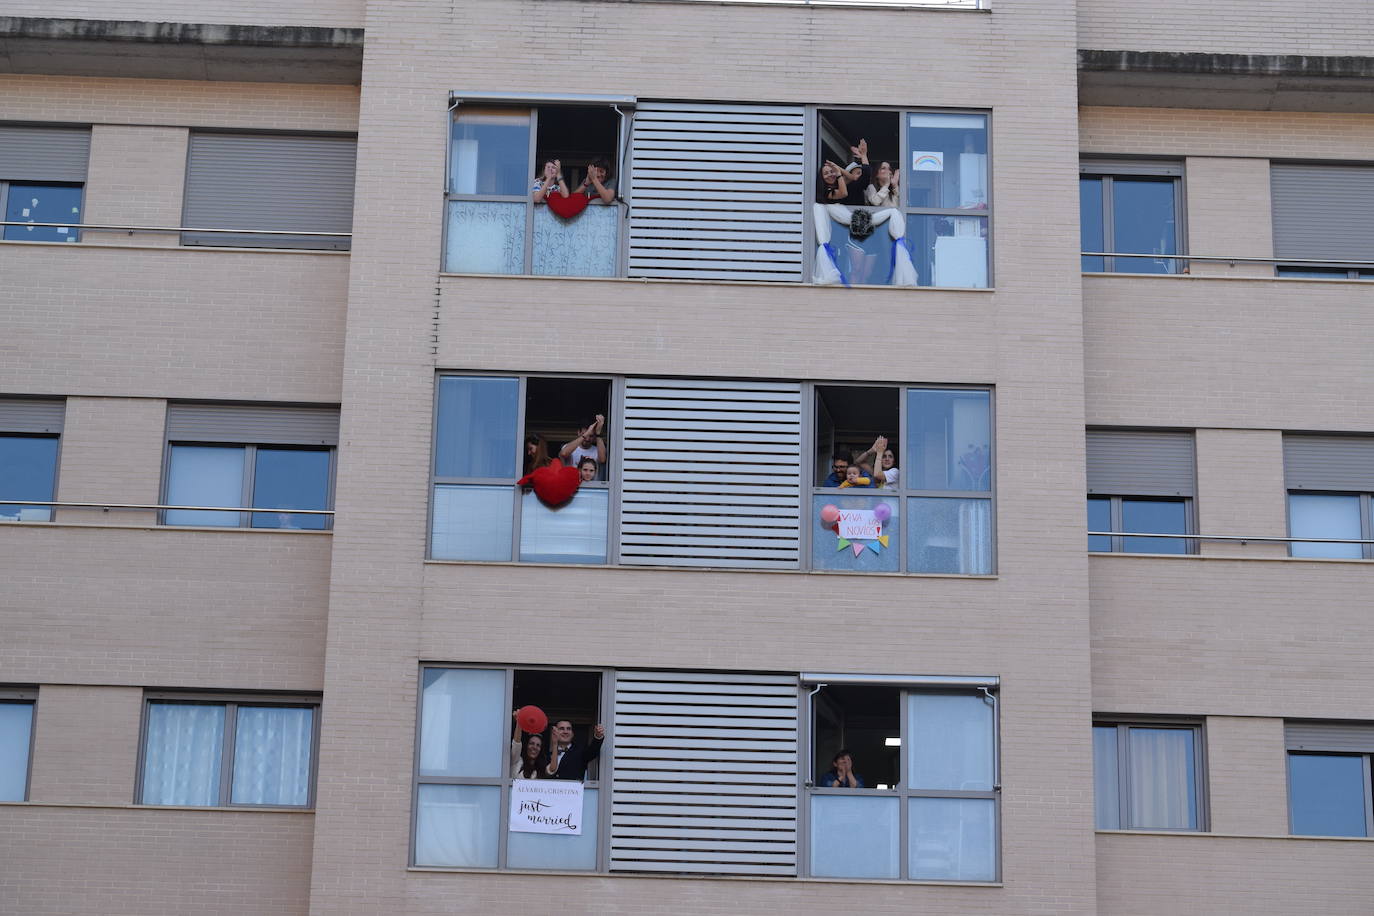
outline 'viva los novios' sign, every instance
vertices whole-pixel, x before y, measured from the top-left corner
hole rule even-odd
[[[575,835],[582,834],[583,785],[580,781],[564,780],[535,780],[515,779],[512,784],[509,818],[509,830],[516,832]]]
[[[848,540],[876,540],[882,533],[882,523],[877,519],[874,510],[862,510],[840,509],[838,523],[838,537]]]

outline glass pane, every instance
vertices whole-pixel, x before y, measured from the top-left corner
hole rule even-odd
[[[995,802],[990,799],[929,798],[910,798],[908,812],[909,878],[916,880],[992,881],[996,878]]]
[[[435,559],[482,561],[510,561],[512,553],[513,522],[512,513],[515,488],[511,486],[440,485],[435,487],[431,544],[431,555]]]
[[[34,705],[28,702],[0,702],[0,801],[24,801],[25,797]]]
[[[593,204],[571,219],[564,219],[552,213],[547,206],[537,205],[534,212],[533,262],[531,273],[542,276],[605,277],[616,276],[620,208],[615,205],[597,205]]]
[[[4,498],[31,501],[53,500],[58,439],[53,437],[19,436],[0,436],[0,500]],[[0,505],[0,520],[51,521],[51,507]]]
[[[581,835],[540,834],[509,831],[507,842],[507,867],[571,870],[594,870],[597,864],[598,828],[599,824],[598,793],[597,789],[584,789]]]
[[[1131,532],[1187,534],[1187,503],[1182,500],[1146,500],[1122,499],[1123,530]],[[1124,551],[1131,553],[1184,554],[1188,552],[1189,541],[1183,539],[1127,537],[1123,539]]]
[[[1102,179],[1098,177],[1080,177],[1080,239],[1081,251],[1105,251],[1103,218]],[[1105,269],[1103,256],[1082,256],[1081,261],[1081,270],[1101,272]]]
[[[1099,498],[1089,497],[1087,501],[1087,523],[1089,531],[1109,531],[1113,530],[1111,526],[1110,498]],[[1103,535],[1089,535],[1088,540],[1088,550],[1094,552],[1111,552],[1112,537]]]
[[[259,447],[256,453],[252,506],[256,508],[291,509],[328,509],[330,452],[326,450],[274,449]],[[255,513],[252,517],[252,527],[323,530],[329,526],[328,516],[302,515],[283,512]]]
[[[1360,497],[1353,495],[1289,494],[1290,535],[1294,537],[1331,538],[1361,538]],[[1297,557],[1358,558],[1362,556],[1361,544],[1319,543],[1293,543],[1291,547],[1291,555]]]
[[[1099,829],[1120,829],[1119,763],[1117,730],[1116,726],[1093,726],[1095,810],[1095,826]]]
[[[160,703],[149,704],[145,752],[142,803],[152,805],[214,806],[218,804],[225,714],[224,705]]]
[[[441,478],[497,478],[512,481],[517,477],[516,450],[519,392],[519,379],[450,376],[440,378],[436,438],[435,474]]]
[[[992,573],[991,501],[983,499],[960,499],[916,498],[909,501],[910,520],[908,527],[908,571],[919,573],[940,573],[970,575],[988,575]]]
[[[1279,266],[1277,270],[1278,277],[1297,278],[1328,279],[1349,279],[1350,270],[1343,268],[1312,268]]]
[[[850,285],[887,285],[891,283],[894,270],[894,245],[902,242],[895,242],[890,233],[890,223],[885,222],[875,227],[870,235],[863,239],[857,239],[851,236],[847,227],[831,220],[830,227],[832,231],[831,245],[835,253],[836,265]]]
[[[1197,829],[1195,756],[1194,751],[1194,733],[1193,729],[1130,727],[1127,740],[1129,794],[1128,799],[1128,827],[1136,829]]]
[[[82,188],[78,186],[61,186],[14,183],[10,185],[5,221],[44,223],[70,222],[79,224],[81,219]],[[63,227],[5,226],[3,236],[4,240],[60,242],[77,242],[80,230]]]
[[[1363,758],[1359,756],[1290,754],[1288,759],[1292,834],[1331,836],[1367,836],[1366,810],[1368,806]]]
[[[811,524],[815,525],[812,541],[812,564],[814,569],[853,571],[900,572],[900,498],[858,495],[852,487],[812,496]],[[838,519],[833,523],[827,522],[826,506],[838,510]]]
[[[421,785],[419,789],[415,844],[415,865],[420,866],[438,866],[496,868],[500,823],[500,788],[496,786]]]
[[[983,390],[908,389],[907,485],[913,489],[944,491],[990,491],[992,481],[990,411],[990,392]]]
[[[529,163],[530,116],[527,111],[501,112],[459,108],[452,129],[450,193],[465,195],[499,195],[522,196],[528,192],[533,173]]]
[[[422,776],[479,777],[498,777],[506,775],[510,722],[509,712],[505,711],[505,672],[500,670],[428,668],[424,670],[419,772]]]
[[[986,209],[988,201],[987,162],[987,117],[980,114],[913,113],[909,115],[908,129],[909,171],[904,171],[901,177],[908,190],[909,205],[913,207],[945,209]]]
[[[983,217],[969,217],[911,214],[907,216],[906,241],[921,286],[964,288],[984,288],[988,286],[987,237],[987,219]]]
[[[309,803],[309,793],[313,736],[313,710],[308,708],[258,707],[239,706],[237,712],[234,745],[234,763],[231,798],[233,804],[304,806]]]
[[[898,798],[872,795],[812,795],[811,800],[811,851],[810,872],[813,877],[896,879],[900,877],[900,811]]]
[[[918,789],[990,791],[994,785],[993,772],[994,715],[992,703],[980,694],[910,693],[908,697],[908,720],[906,732],[908,787]]]
[[[521,521],[520,560],[527,562],[587,563],[600,564],[607,561],[607,522],[609,511],[609,490],[584,486],[580,488],[571,501],[556,509],[551,509],[540,502],[533,492],[524,492],[521,498]]]
[[[168,474],[167,505],[240,507],[242,500],[246,448],[237,447],[172,446]],[[240,513],[199,510],[166,510],[164,523],[171,525],[217,526],[237,526],[240,522]]]
[[[1177,254],[1177,237],[1175,219],[1175,183],[1172,179],[1160,180],[1114,177],[1112,183],[1114,251],[1132,253]],[[1177,262],[1169,259],[1120,258],[1115,261],[1117,271],[1136,273],[1173,273],[1177,271]]]
[[[526,217],[526,204],[522,202],[450,201],[448,205],[448,221],[444,271],[453,273],[524,274],[524,252]]]

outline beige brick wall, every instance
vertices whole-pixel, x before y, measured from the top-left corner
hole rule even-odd
[[[177,227],[181,224],[188,132],[185,128],[97,124],[93,126],[82,222],[96,225]],[[87,230],[83,234],[82,243],[99,242],[114,245],[142,245],[174,247],[179,243],[178,233]]]
[[[1273,238],[1268,160],[1190,156],[1185,161],[1185,194],[1187,213],[1188,252],[1204,255],[1273,258]],[[1273,264],[1236,262],[1195,261],[1188,265],[1193,275],[1273,277]]]
[[[115,807],[78,807],[0,804],[0,860],[5,862],[0,912],[15,916],[66,916],[76,913],[106,916],[185,916],[190,913],[206,916],[302,916],[307,910],[308,872],[313,816],[307,813]]]
[[[136,687],[81,686],[62,684],[41,685],[36,711],[29,801],[34,803],[65,804],[126,805],[133,802],[143,690]]]
[[[1079,124],[1082,152],[1093,154],[1107,154],[1222,157],[1368,161],[1374,134],[1374,114],[1264,111],[1192,110],[1158,108],[1082,107]]]
[[[1207,778],[1210,814],[1210,830],[1215,833],[1281,836],[1288,834],[1286,763],[1283,720],[1274,718],[1246,718],[1211,716],[1206,719]]]
[[[1313,16],[1313,10],[1279,0],[1218,0],[1200,5],[1181,0],[1145,5],[1129,0],[1083,0],[1078,5],[1078,47],[1095,49],[1260,54],[1317,55],[1368,55],[1370,46],[1363,35],[1341,16]]]
[[[360,28],[364,17],[365,0],[312,0],[308,2],[276,3],[265,0],[232,0],[209,9],[194,0],[65,0],[59,3],[45,3],[40,0],[9,0],[6,5],[6,15],[23,17],[127,20],[159,22],[310,26]]]
[[[70,397],[66,400],[65,420],[61,444],[57,499],[69,502],[102,502],[149,505],[159,504],[165,434],[166,401],[154,399]],[[56,518],[63,523],[122,524],[143,525],[156,524],[156,513],[135,510],[59,509]]]
[[[1197,508],[1198,530],[1207,534],[1281,537],[1287,534],[1287,524],[1281,432],[1272,430],[1232,430],[1198,429],[1195,434],[1198,486]],[[1206,555],[1259,556],[1282,557],[1288,555],[1287,545],[1282,543],[1205,541],[1199,546]]]

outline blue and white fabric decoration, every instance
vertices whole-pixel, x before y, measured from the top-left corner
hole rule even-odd
[[[813,282],[820,285],[850,284],[838,264],[835,249],[831,244],[832,232],[832,221],[848,228],[852,217],[852,209],[840,204],[816,204],[812,208],[818,245],[813,270]],[[888,285],[911,287],[918,285],[917,273],[905,243],[906,216],[894,207],[871,211],[873,226],[886,224],[893,246]]]

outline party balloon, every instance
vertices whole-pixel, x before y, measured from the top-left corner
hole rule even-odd
[[[522,731],[533,734],[542,733],[547,726],[548,722],[547,715],[538,706],[526,705],[517,710],[517,721]]]
[[[884,503],[878,503],[874,509],[874,517],[880,523],[885,522],[890,519],[892,512],[891,505]]]
[[[821,509],[820,516],[821,520],[827,526],[832,525],[839,520],[840,511],[833,503],[825,506]]]

